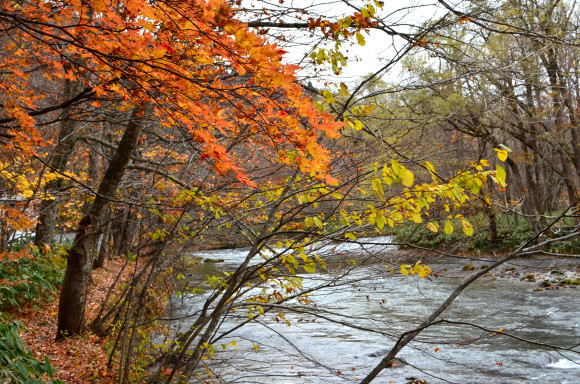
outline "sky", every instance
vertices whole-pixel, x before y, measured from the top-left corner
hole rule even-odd
[[[346,44],[342,47],[343,54],[349,58],[349,62],[347,66],[339,77],[335,76],[330,69],[318,74],[317,79],[309,79],[314,85],[319,87],[323,86],[325,81],[353,84],[362,77],[383,67],[396,56],[398,50],[404,46],[404,41],[400,38],[393,38],[381,31],[371,30],[369,35],[363,34],[366,41],[365,46]],[[420,25],[442,14],[441,9],[436,6],[436,0],[386,0],[382,11],[375,6],[380,17],[384,18],[387,24],[399,32],[411,32],[415,25]],[[305,8],[312,12],[328,16],[343,16],[354,11],[343,1],[299,0],[291,0],[284,3],[282,7]],[[285,56],[286,61],[290,63],[300,62],[311,50],[314,43],[310,40],[298,40],[294,39],[293,44],[289,44],[283,47],[288,52]],[[245,4],[256,9],[264,8],[269,9],[280,6],[275,2],[251,0],[246,0]],[[386,75],[385,80],[394,81],[399,72],[400,66],[396,66]],[[290,30],[281,31],[291,40],[298,35]],[[300,72],[300,76],[313,76],[312,69],[305,69]],[[354,0],[350,3],[357,6],[367,3],[363,0]],[[300,31],[300,35],[304,36],[304,31]]]

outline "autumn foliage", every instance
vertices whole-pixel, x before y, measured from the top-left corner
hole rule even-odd
[[[232,137],[247,132],[264,145],[267,137],[273,142],[286,144],[309,156],[296,157],[302,170],[325,173],[326,153],[315,140],[321,132],[335,137],[340,126],[319,112],[294,81],[294,67],[280,63],[283,51],[269,43],[232,17],[230,3],[223,1],[169,1],[155,2],[80,1],[69,2],[3,2],[0,16],[5,25],[14,27],[4,33],[1,87],[4,91],[2,128],[10,146],[33,153],[38,145],[46,144],[37,126],[39,119],[49,119],[66,106],[88,103],[96,111],[111,101],[124,110],[147,102],[161,126],[186,129],[193,140],[201,144],[202,157],[212,160],[214,169],[220,174],[232,170],[241,181],[251,184],[240,167],[219,140],[218,136]],[[80,82],[82,86],[79,93],[66,101],[46,89],[64,81]]]

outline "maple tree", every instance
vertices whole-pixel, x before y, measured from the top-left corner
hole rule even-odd
[[[265,39],[265,28],[302,28],[318,32],[331,41],[352,38],[364,44],[363,31],[380,26],[371,2],[335,22],[320,17],[292,25],[264,20],[242,22],[244,10],[229,2],[133,1],[129,2],[84,0],[68,2],[3,3],[0,13],[6,61],[2,62],[4,96],[0,123],[7,150],[14,151],[33,164],[23,194],[41,197],[40,212],[48,215],[38,223],[54,229],[54,200],[65,189],[79,188],[67,195],[74,205],[76,237],[71,248],[60,300],[58,338],[84,331],[86,295],[97,244],[105,250],[112,239],[118,253],[130,252],[150,257],[141,271],[122,293],[117,310],[97,317],[92,328],[103,333],[120,326],[119,340],[130,340],[117,352],[121,367],[120,382],[127,382],[137,338],[150,283],[171,267],[174,259],[164,254],[187,248],[185,242],[201,242],[203,233],[235,231],[252,247],[245,261],[232,273],[207,277],[213,290],[194,326],[178,338],[164,358],[181,357],[166,379],[188,378],[211,352],[220,321],[242,301],[250,320],[264,315],[264,309],[295,299],[309,304],[308,291],[294,275],[299,271],[313,272],[326,265],[312,250],[324,241],[356,241],[360,227],[390,228],[407,221],[426,224],[430,230],[439,231],[439,223],[428,217],[431,203],[448,207],[442,231],[453,232],[453,221],[459,222],[466,236],[474,232],[470,221],[453,210],[476,197],[489,179],[505,188],[505,173],[500,165],[489,171],[486,161],[474,162],[446,178],[429,162],[417,162],[400,155],[397,160],[380,154],[381,146],[374,144],[368,155],[344,148],[352,143],[338,140],[339,134],[371,133],[366,119],[378,105],[356,105],[357,88],[351,95],[343,82],[335,93],[325,89],[315,102],[295,80],[297,67],[282,63],[285,50]],[[315,63],[329,63],[335,73],[347,62],[338,43],[334,49],[317,49],[309,56]],[[428,277],[431,269],[419,262],[400,265],[400,273]],[[271,280],[278,289],[275,294],[264,293],[243,297],[256,283]],[[102,168],[91,171],[80,166],[96,154],[102,158]],[[37,236],[37,245],[49,244],[52,234]],[[408,47],[418,47],[416,38],[407,36]]]
[[[5,95],[2,123],[9,138],[8,147],[30,154],[43,142],[34,118],[82,102],[89,102],[94,109],[109,101],[115,101],[118,109],[133,111],[111,164],[103,177],[89,213],[80,223],[77,237],[71,251],[61,299],[61,315],[74,313],[73,325],[61,325],[59,332],[76,333],[83,329],[84,294],[91,262],[87,249],[100,222],[107,201],[115,198],[115,192],[139,139],[146,119],[162,127],[184,129],[192,140],[199,143],[199,159],[211,164],[217,174],[232,173],[242,183],[255,186],[216,136],[237,136],[243,131],[255,142],[278,137],[278,151],[297,150],[299,155],[291,159],[302,171],[324,176],[326,172],[327,153],[317,141],[320,134],[335,136],[340,125],[316,108],[293,81],[295,68],[281,63],[282,51],[251,31],[230,15],[231,7],[227,2],[101,2],[80,1],[63,3],[43,2],[18,4],[5,1],[0,14],[11,41],[6,43],[6,53],[11,58],[3,62],[5,73],[1,82]],[[56,105],[44,106],[46,94],[31,92],[30,81],[38,67],[43,68],[43,76],[50,81],[73,81],[78,84],[78,92]],[[71,311],[71,301],[76,301],[75,311]]]

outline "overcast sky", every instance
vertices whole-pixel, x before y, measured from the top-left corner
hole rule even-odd
[[[319,86],[323,86],[324,80],[337,80],[348,84],[354,82],[361,77],[380,69],[396,56],[396,51],[404,46],[404,41],[399,38],[393,38],[381,31],[371,30],[370,35],[364,34],[366,41],[365,46],[344,44],[341,51],[349,58],[349,63],[339,78],[333,75],[331,70],[324,71],[320,81],[311,80]],[[436,0],[406,0],[392,1],[386,0],[382,10],[377,9],[380,16],[385,19],[387,24],[399,32],[411,32],[414,26],[420,25],[441,15],[443,11],[435,5]],[[355,11],[340,1],[298,0],[283,3],[285,7],[306,8],[310,12],[327,16],[343,16],[347,14],[351,14]],[[294,34],[290,29],[281,31],[293,42],[284,48],[290,53],[285,55],[288,62],[295,63],[301,60],[312,48],[314,42],[306,40],[299,41],[292,37],[304,35],[304,30]],[[270,9],[277,6],[277,2],[253,1],[244,2],[257,10],[263,7]],[[396,66],[386,77],[393,80],[398,72]],[[303,70],[300,75],[306,76],[314,74],[311,70]],[[350,3],[359,6],[365,4],[365,1],[354,0]],[[307,68],[311,65],[306,62],[302,63]]]

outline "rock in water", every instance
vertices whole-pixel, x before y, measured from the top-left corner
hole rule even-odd
[[[383,357],[391,350],[387,348],[382,348],[377,350],[376,350],[366,355],[369,357]]]
[[[558,362],[558,359],[550,354],[546,352],[543,352],[538,359],[538,361],[539,365],[544,366]]]

